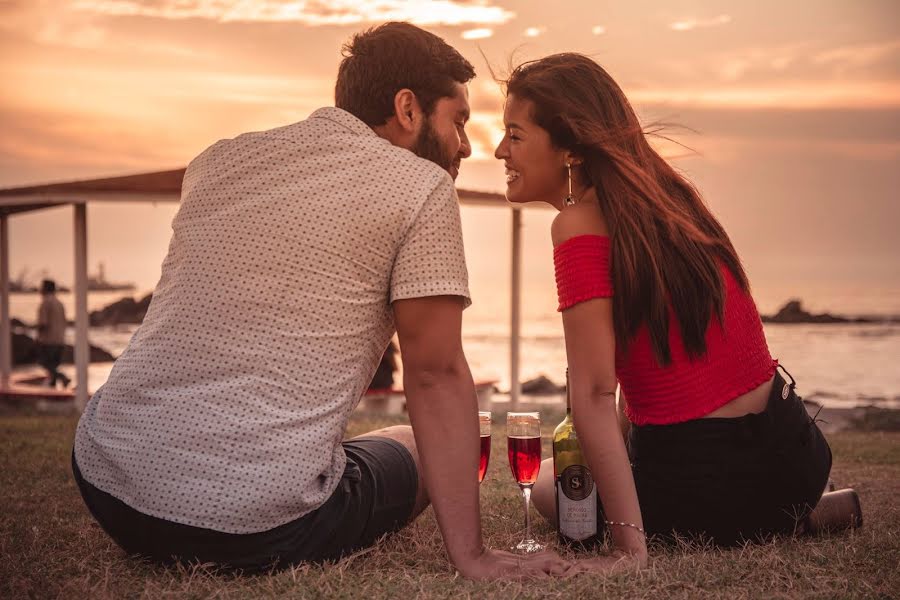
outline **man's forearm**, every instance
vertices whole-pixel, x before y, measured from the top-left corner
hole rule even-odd
[[[429,375],[406,374],[404,378],[408,409],[415,437],[424,480],[449,555],[454,564],[477,557],[482,551],[482,543],[477,473],[479,450],[476,393],[467,365],[452,373]]]

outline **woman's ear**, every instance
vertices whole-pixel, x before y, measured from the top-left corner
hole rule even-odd
[[[406,132],[413,133],[417,130],[422,114],[421,108],[414,92],[409,89],[405,88],[400,90],[395,94],[394,103],[395,116],[401,128]]]
[[[570,151],[565,151],[565,162],[573,167],[581,166],[583,162],[582,157]]]

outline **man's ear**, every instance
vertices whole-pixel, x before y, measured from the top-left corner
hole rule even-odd
[[[394,103],[395,116],[401,128],[410,133],[414,133],[417,129],[422,116],[422,111],[415,93],[409,89],[405,88],[400,90],[395,94]]]

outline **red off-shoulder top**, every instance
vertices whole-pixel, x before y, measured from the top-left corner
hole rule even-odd
[[[627,402],[626,414],[636,425],[677,423],[704,416],[743,394],[761,385],[773,376],[777,363],[770,355],[757,309],[751,297],[743,291],[729,269],[723,265],[722,269],[726,290],[726,299],[723,324],[713,317],[706,332],[706,352],[702,357],[691,359],[684,348],[677,319],[673,309],[669,307],[669,340],[672,362],[664,367],[659,365],[653,353],[648,329],[643,325],[630,344],[627,354],[616,348],[616,374]],[[612,297],[613,291],[610,267],[610,240],[607,236],[581,235],[567,240],[553,250],[560,311],[594,298]]]

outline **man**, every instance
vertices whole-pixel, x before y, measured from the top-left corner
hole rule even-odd
[[[458,206],[452,179],[471,150],[464,128],[469,115],[466,83],[475,75],[471,64],[438,37],[405,23],[390,23],[355,36],[346,47],[335,89],[336,107],[317,110],[304,122],[218,142],[189,164],[182,188],[182,202],[159,283],[142,326],[86,408],[76,435],[72,466],[88,507],[106,530],[125,550],[163,561],[175,557],[247,569],[339,558],[408,523],[432,502],[450,559],[464,576],[478,578],[565,571],[567,564],[551,553],[525,560],[483,547],[477,479],[478,446],[477,405],[473,382],[460,343],[461,313],[469,299]],[[390,427],[341,443],[349,416],[365,390],[395,329],[405,358],[404,385],[412,427]]]
[[[57,370],[61,363],[64,346],[65,329],[67,324],[64,307],[56,296],[56,286],[55,281],[45,278],[42,282],[41,290],[42,298],[38,311],[37,328],[38,362],[48,373],[48,386],[55,389],[58,379],[66,388],[70,383],[70,378]]]

